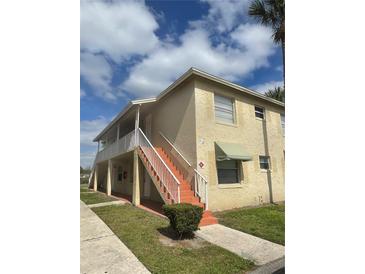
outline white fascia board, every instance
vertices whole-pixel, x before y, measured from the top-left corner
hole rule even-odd
[[[134,100],[129,101],[128,103],[124,108],[108,125],[95,137],[93,141],[95,142],[99,140],[116,122],[120,119],[135,105],[139,105],[147,103],[155,102],[157,100],[155,97],[151,97],[153,98],[150,98]]]

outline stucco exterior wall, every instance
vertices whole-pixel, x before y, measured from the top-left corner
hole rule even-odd
[[[115,166],[115,169],[113,170],[112,191],[124,194],[131,195],[132,195],[133,185],[133,153],[129,153],[121,159],[115,160],[113,162],[113,166]],[[127,174],[127,178],[124,178],[120,181],[118,181],[118,168],[121,168],[122,172],[126,172]]]
[[[284,113],[284,108],[272,104],[241,93],[223,85],[214,84],[208,80],[197,78],[195,82],[196,134],[196,140],[197,162],[203,161],[205,164],[203,168],[198,167],[199,171],[207,177],[209,185],[208,189],[209,195],[209,209],[214,210],[222,210],[245,206],[257,205],[270,202],[269,183],[269,175],[271,175],[273,201],[285,201],[284,188],[284,139],[281,126],[280,113]],[[215,155],[215,141],[243,144],[249,154],[253,157],[253,161],[241,162],[243,174],[240,184],[218,185]],[[221,124],[215,121],[214,96],[215,92],[224,96],[234,98],[235,112],[235,125]],[[269,155],[272,169],[270,174],[259,167],[259,155]],[[262,121],[256,118],[254,108],[255,104],[265,108],[266,120]],[[265,125],[267,129],[267,139],[265,135]]]
[[[192,165],[196,165],[196,153],[195,146],[196,148],[195,127],[195,107],[194,84],[193,80],[190,80],[177,87],[175,91],[163,98],[155,105],[151,113],[152,115],[152,141],[153,145],[157,146],[161,145],[161,138],[159,134],[160,131],[182,152],[184,156]]]

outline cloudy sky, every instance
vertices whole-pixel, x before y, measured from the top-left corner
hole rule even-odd
[[[282,66],[281,49],[272,43],[271,30],[258,24],[247,15],[250,0],[238,0],[164,1],[135,1],[129,0],[111,1],[81,0],[80,79],[81,129],[80,164],[84,167],[91,166],[96,150],[96,145],[91,141],[123,107],[132,99],[155,96],[192,66],[243,86],[262,92],[276,85],[282,85]]]

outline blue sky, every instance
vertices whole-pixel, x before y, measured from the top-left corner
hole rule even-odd
[[[80,83],[80,164],[84,167],[91,166],[96,150],[96,145],[91,141],[131,99],[150,97],[158,94],[190,67],[195,67],[243,86],[262,92],[273,86],[282,85],[282,60],[280,47],[273,44],[270,29],[260,25],[246,14],[251,0],[231,0],[221,1],[213,0],[191,1],[95,1],[81,0]]]

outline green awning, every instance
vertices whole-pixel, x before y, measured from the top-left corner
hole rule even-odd
[[[218,161],[229,160],[233,159],[236,160],[247,161],[252,160],[252,158],[247,152],[242,144],[231,143],[215,142],[216,152],[216,160]]]

